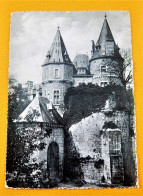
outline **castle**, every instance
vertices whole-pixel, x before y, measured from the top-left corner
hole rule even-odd
[[[123,184],[130,180],[135,186],[135,168],[133,168],[131,161],[135,161],[135,157],[133,151],[132,137],[130,135],[130,118],[131,120],[130,114],[127,109],[120,110],[115,109],[116,101],[114,96],[112,96],[107,100],[104,108],[100,111],[96,112],[77,123],[73,125],[67,131],[64,126],[62,116],[64,112],[64,96],[68,88],[73,86],[77,86],[83,83],[87,84],[90,83],[104,87],[111,84],[116,84],[123,87],[122,78],[122,72],[121,74],[123,59],[119,52],[119,48],[115,42],[107,20],[106,14],[104,21],[97,43],[92,42],[91,60],[86,54],[77,54],[72,64],[65,45],[58,26],[58,28],[54,39],[50,49],[47,54],[45,62],[42,66],[42,90],[37,96],[34,88],[34,99],[26,109],[22,113],[16,123],[19,130],[26,131],[33,134],[41,134],[43,139],[40,139],[38,145],[43,143],[46,145],[40,150],[35,150],[30,158],[30,164],[35,163],[42,163],[42,168],[47,174],[49,180],[55,180],[60,181],[67,175],[69,178],[72,173],[75,177],[80,176],[86,183],[94,183]],[[78,153],[78,163],[75,163],[76,157]],[[27,118],[32,117],[32,122]]]
[[[92,40],[92,47],[91,56],[92,54],[90,61],[88,55],[82,54],[77,55],[72,63],[69,56],[59,29],[59,26],[54,39],[50,49],[47,54],[45,62],[42,66],[42,76],[43,92],[43,96],[48,98],[59,111],[60,105],[64,105],[64,96],[67,89],[72,86],[77,86],[82,83],[88,84],[89,83],[97,84],[100,86],[105,86],[111,83],[115,83],[123,86],[121,79],[119,75],[123,60],[119,52],[119,48],[115,42],[107,20],[105,15],[104,23],[103,24],[99,38],[96,44]]]

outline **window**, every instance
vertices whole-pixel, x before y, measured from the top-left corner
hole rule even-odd
[[[114,134],[113,136],[113,133],[110,137],[109,150],[110,153],[120,153],[121,151],[121,135],[116,133],[116,135]]]
[[[108,83],[106,82],[101,82],[100,85],[102,87],[104,87],[108,85]]]
[[[81,68],[79,69],[78,70],[78,74],[85,74],[85,72],[86,74],[85,69]]]
[[[101,66],[101,72],[106,72],[107,71],[106,66]]]
[[[54,77],[57,78],[59,78],[59,69],[55,69]]]
[[[82,73],[85,74],[85,69],[82,69]]]
[[[55,90],[54,93],[54,102],[53,100],[54,104],[59,104],[59,97],[60,99],[59,95],[59,93],[60,95],[59,90]]]

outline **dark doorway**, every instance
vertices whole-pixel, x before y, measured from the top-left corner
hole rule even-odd
[[[111,173],[111,180],[113,184],[119,184],[123,183],[123,173],[120,159],[122,158],[117,156],[113,156],[111,157],[110,158]]]
[[[48,148],[47,157],[47,168],[49,175],[50,180],[55,180],[59,178],[59,147],[57,143],[56,142],[52,142],[49,146]]]

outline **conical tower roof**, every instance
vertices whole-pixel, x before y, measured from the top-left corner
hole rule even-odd
[[[110,28],[107,20],[106,15],[105,16],[105,17],[102,28],[100,34],[98,41],[97,41],[96,45],[100,45],[99,44],[102,46],[106,44],[106,41],[113,41],[115,45],[115,42]]]
[[[116,44],[111,31],[110,27],[108,23],[106,14],[105,13],[105,17],[101,30],[98,40],[96,43],[96,44],[95,46],[93,41],[93,54],[92,58],[100,57],[105,56],[116,56],[120,57],[119,51],[119,47]]]
[[[62,37],[60,31],[59,26],[56,33],[56,34],[50,49],[48,52],[47,56],[46,57],[45,64],[54,63],[70,63],[71,65],[71,61],[70,59],[66,48]]]

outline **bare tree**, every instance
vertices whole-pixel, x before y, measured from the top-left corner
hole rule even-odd
[[[120,53],[121,53],[121,55],[124,60],[122,65],[122,69],[123,79],[122,78],[123,86],[124,84],[127,88],[127,85],[132,83],[133,79],[132,70],[132,59],[131,50],[129,49],[124,50],[122,49]]]
[[[122,84],[126,87],[128,87],[128,85],[132,83],[132,63],[131,50],[129,49],[125,50],[125,48],[123,51],[123,48],[120,52],[122,59],[119,57],[120,58],[115,58],[115,60],[111,59],[107,59],[109,60],[104,63],[107,65],[106,63],[108,63],[109,67],[108,65],[108,70],[112,76],[113,75],[114,75],[121,79]]]

